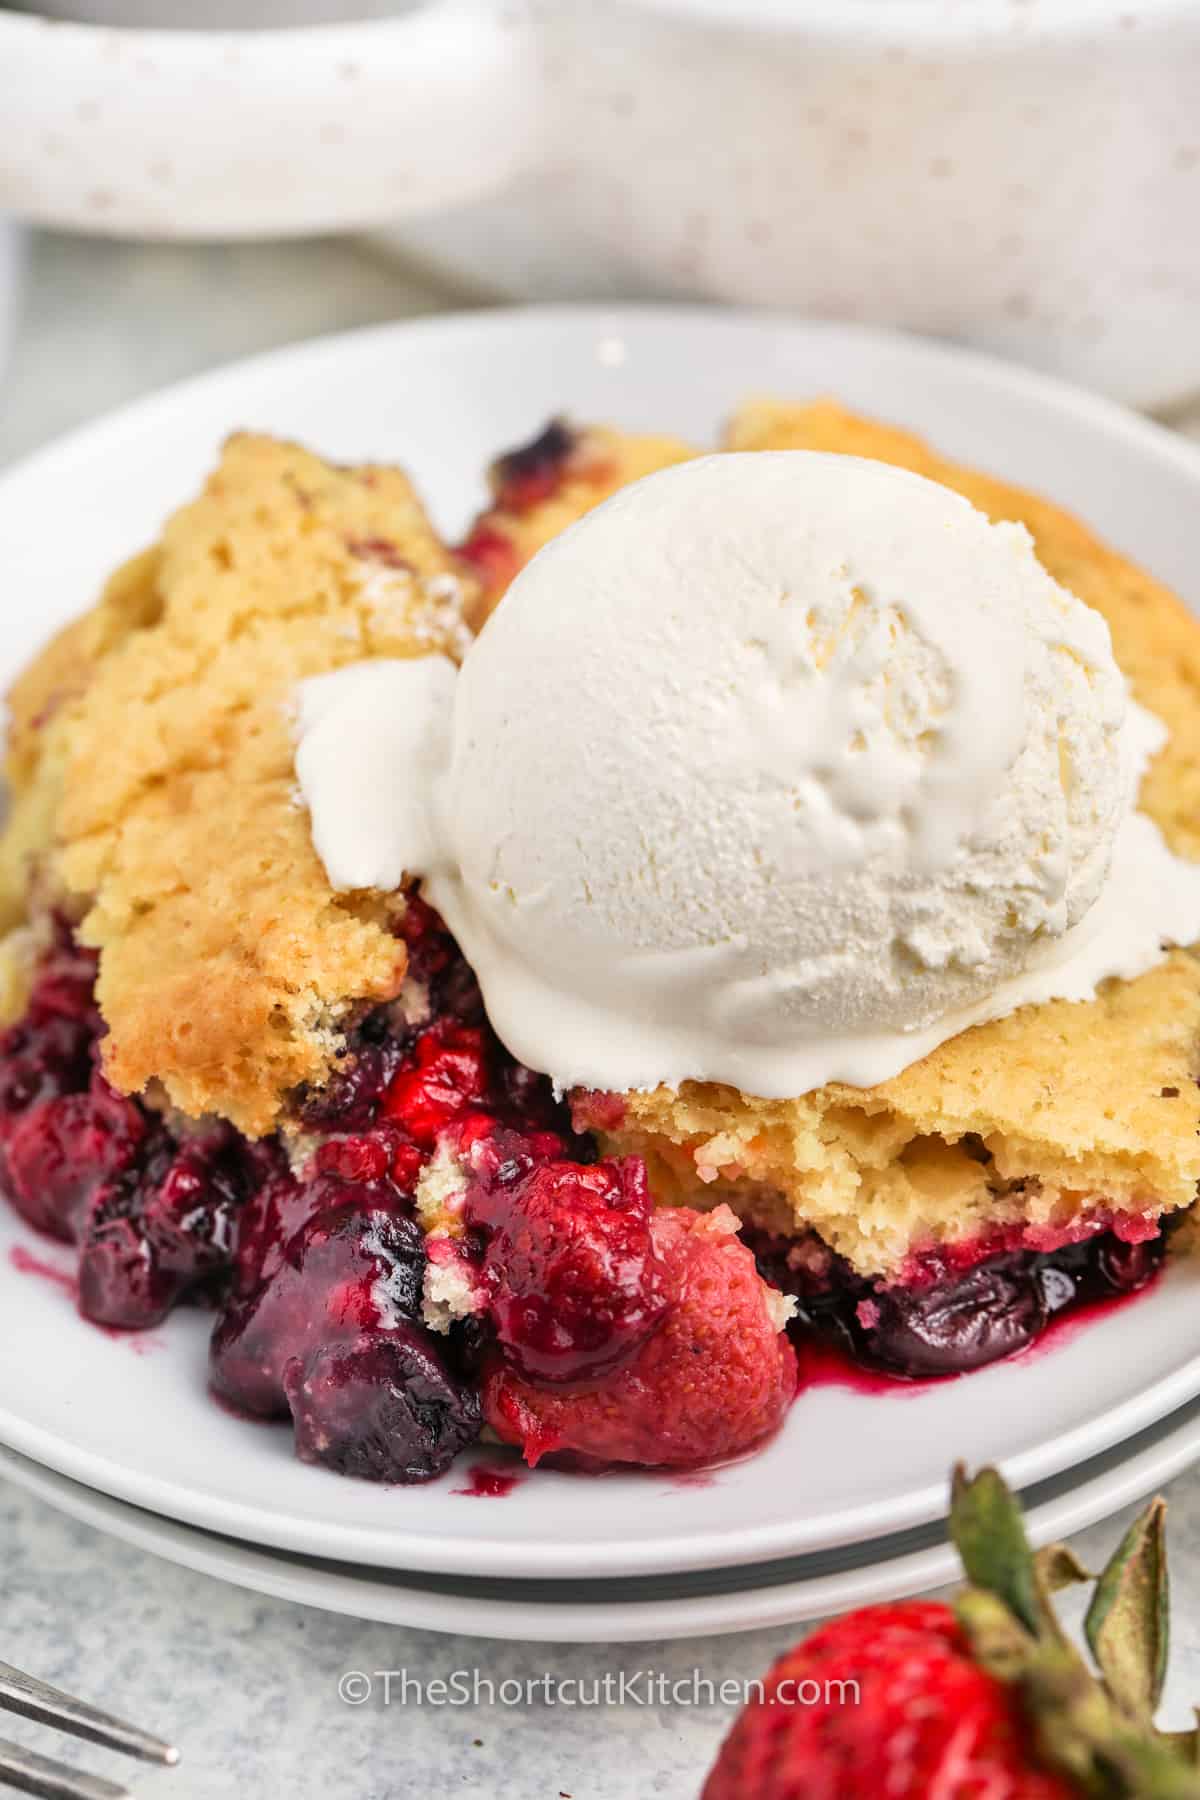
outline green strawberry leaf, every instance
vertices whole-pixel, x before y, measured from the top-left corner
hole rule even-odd
[[[950,1512],[950,1535],[958,1550],[970,1585],[997,1595],[1021,1625],[1036,1638],[1048,1625],[1045,1602],[1039,1591],[1033,1555],[1027,1539],[1020,1507],[995,1468],[985,1468],[969,1481],[961,1463],[954,1470]]]
[[[1167,1565],[1164,1526],[1165,1502],[1156,1498],[1134,1521],[1098,1580],[1085,1619],[1085,1635],[1109,1690],[1117,1705],[1142,1724],[1151,1722],[1163,1690],[1169,1647],[1169,1610]]]
[[[1082,1793],[1097,1800],[1200,1800],[1200,1772],[1175,1746],[1133,1723],[1067,1644],[1045,1640],[1034,1647],[1027,1666],[1017,1679],[1039,1754],[1048,1765],[1067,1775]]]

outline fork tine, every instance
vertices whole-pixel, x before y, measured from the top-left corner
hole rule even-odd
[[[77,1699],[0,1661],[0,1710],[6,1710],[144,1760],[170,1766],[179,1761],[178,1751],[171,1745],[114,1716]]]
[[[0,1738],[0,1783],[46,1800],[133,1800],[127,1788],[106,1779],[70,1769],[65,1765]]]

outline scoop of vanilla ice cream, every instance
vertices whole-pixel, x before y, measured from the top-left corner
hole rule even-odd
[[[563,1081],[628,1087],[691,1076],[736,1081],[759,1092],[797,1092],[787,1058],[813,1040],[913,1031],[980,1000],[1084,916],[1100,891],[1128,793],[1120,746],[1126,699],[1104,621],[1046,575],[1023,527],[993,524],[953,492],[893,466],[840,456],[786,452],[715,456],[679,465],[624,490],[547,546],[521,574],[467,657],[458,681],[451,763],[439,795],[442,836],[454,853],[429,886],[480,975],[492,1020],[511,1049]]]
[[[1200,942],[1200,866],[1174,856],[1152,818],[1136,810],[1138,780],[1167,731],[1127,697],[1103,620],[1048,578],[1021,527],[991,524],[954,493],[889,465],[793,451],[702,459],[659,473],[620,493],[537,554],[456,671],[443,656],[360,662],[299,685],[296,772],[318,850],[334,888],[389,888],[418,875],[475,968],[492,1023],[512,1052],[562,1085],[620,1089],[712,1079],[766,1096],[798,1095],[833,1079],[865,1086],[887,1079],[966,1026],[1050,999],[1087,1000],[1108,977],[1132,979],[1162,960],[1168,945]]]

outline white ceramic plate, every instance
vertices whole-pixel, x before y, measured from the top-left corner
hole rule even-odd
[[[1019,1487],[1045,1479],[1111,1447],[1200,1394],[1200,1265],[1181,1264],[1147,1297],[1027,1358],[934,1388],[879,1397],[820,1387],[799,1399],[781,1436],[761,1455],[688,1486],[646,1473],[587,1478],[539,1470],[500,1505],[452,1495],[461,1474],[424,1488],[393,1491],[341,1480],[293,1461],[286,1430],[239,1423],[211,1405],[204,1388],[204,1317],[177,1316],[143,1355],[82,1325],[54,1284],[16,1275],[8,1251],[28,1236],[9,1215],[0,1224],[0,1441],[74,1480],[182,1521],[276,1548],[379,1567],[505,1577],[579,1577],[717,1568],[854,1544],[941,1518],[950,1460],[999,1460]],[[481,468],[495,451],[528,435],[554,410],[712,440],[721,418],[745,392],[833,393],[864,409],[924,430],[949,452],[1018,479],[1074,506],[1200,605],[1200,452],[1105,403],[976,355],[852,328],[687,310],[549,310],[472,316],[391,327],[285,350],[175,388],[47,449],[0,481],[0,564],[4,579],[0,675],[9,675],[52,626],[83,606],[109,566],[154,535],[164,513],[195,489],[226,431],[243,424],[304,437],[334,458],[393,457],[410,466],[444,527],[457,529],[481,495]]]
[[[482,1580],[418,1575],[327,1562],[251,1545],[163,1518],[70,1481],[13,1452],[0,1449],[0,1474],[76,1519],[167,1560],[276,1598],[383,1623],[523,1641],[616,1643],[731,1633],[810,1619],[929,1590],[958,1579],[959,1561],[938,1524],[844,1551],[820,1552],[779,1562],[676,1575],[531,1581]],[[1200,1401],[1194,1401],[1121,1448],[1023,1494],[1028,1532],[1036,1545],[1067,1538],[1162,1486],[1200,1457]]]

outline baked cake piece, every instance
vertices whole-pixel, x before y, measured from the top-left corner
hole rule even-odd
[[[169,520],[160,544],[116,573],[95,609],[63,632],[13,688],[8,770],[14,809],[0,846],[0,900],[8,925],[20,921],[31,885],[79,921],[79,941],[101,951],[98,1000],[109,1030],[103,1044],[104,1069],[118,1090],[138,1093],[152,1083],[184,1114],[220,1114],[252,1136],[272,1130],[287,1092],[324,1077],[339,1042],[339,1025],[353,1003],[390,998],[403,980],[405,953],[392,928],[397,896],[334,894],[311,844],[307,814],[297,805],[289,698],[297,679],[363,658],[463,653],[475,581],[435,536],[404,474],[385,468],[336,469],[298,447],[244,434],[230,440],[201,497]]]

